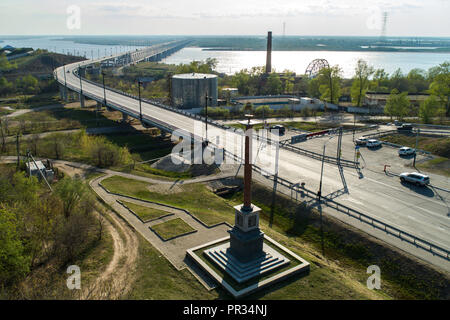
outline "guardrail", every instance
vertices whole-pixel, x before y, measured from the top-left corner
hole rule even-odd
[[[340,159],[340,161],[335,157],[327,156],[323,156],[323,154],[318,153],[300,148],[287,143],[283,144],[280,144],[281,147],[290,151],[318,160],[322,161],[333,164],[339,164],[344,167],[354,168],[358,168],[359,166],[359,162],[356,162],[344,159]]]

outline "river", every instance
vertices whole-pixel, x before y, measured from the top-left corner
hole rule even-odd
[[[317,58],[324,58],[332,65],[339,65],[345,78],[351,78],[358,59],[364,59],[375,68],[383,68],[387,73],[392,73],[399,67],[403,73],[408,73],[411,69],[418,68],[426,70],[445,61],[450,61],[450,53],[406,52],[367,52],[345,51],[272,51],[272,66],[277,71],[290,70],[302,75],[311,61]],[[265,65],[266,57],[265,51],[222,51],[204,50],[200,48],[187,47],[166,58],[162,62],[172,64],[189,63],[194,60],[204,60],[208,58],[215,58],[219,61],[216,70],[223,73],[232,74],[243,69]],[[67,40],[57,40],[62,37],[54,36],[43,36],[18,39],[4,39],[0,46],[11,45],[15,47],[28,47],[45,49],[54,52],[85,56],[89,58],[96,58],[139,48],[135,46],[117,46],[82,44]]]

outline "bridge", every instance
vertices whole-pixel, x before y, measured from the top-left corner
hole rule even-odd
[[[324,163],[322,195],[339,193],[339,204],[335,198],[325,196],[322,204],[328,206],[330,215],[365,232],[446,270],[450,270],[449,258],[450,238],[450,225],[448,218],[447,197],[442,202],[414,192],[399,185],[398,179],[389,179],[371,171],[366,171],[363,180],[357,170],[350,168],[345,169],[348,191],[342,194],[337,192],[343,188],[338,167],[330,163]],[[154,60],[182,46],[184,42],[172,42],[146,48],[141,51],[127,53],[95,60],[90,60],[69,64],[56,69],[54,75],[60,85],[61,96],[67,100],[68,91],[79,95],[82,107],[85,97],[97,101],[98,108],[105,107],[119,111],[126,117],[130,116],[140,120],[144,125],[157,127],[168,132],[180,129],[191,134],[195,141],[204,141],[207,137],[212,147],[227,145],[225,152],[227,156],[238,160],[242,159],[243,135],[236,130],[209,120],[207,135],[205,118],[146,99],[141,101],[136,97],[85,79],[77,72],[90,65],[107,61],[118,63],[132,63],[144,60]],[[272,187],[273,180],[280,182],[277,191],[288,194],[299,185],[305,183],[301,190],[295,189],[302,196],[315,200],[320,178],[321,162],[283,147],[278,150],[278,175],[265,172],[267,162],[272,160],[271,156],[259,151],[265,148],[264,139],[259,139],[254,168],[260,175],[260,182]],[[343,207],[352,212],[358,212],[378,222],[409,235],[415,235],[414,243],[406,242],[400,237],[381,230],[353,216],[344,215],[339,209]],[[421,240],[429,244],[427,251],[415,244]],[[221,142],[215,137],[223,137]],[[283,186],[290,186],[286,190]]]

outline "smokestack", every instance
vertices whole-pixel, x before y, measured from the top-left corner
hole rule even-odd
[[[267,41],[267,49],[266,66],[266,73],[271,73],[271,62],[272,44],[272,32],[270,31],[268,32]]]

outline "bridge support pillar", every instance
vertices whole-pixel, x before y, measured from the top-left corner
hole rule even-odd
[[[97,110],[101,110],[103,105],[101,102],[97,102],[97,106],[96,104]]]
[[[83,96],[80,92],[79,97],[80,103],[80,107],[83,108],[85,107],[85,99],[84,94]]]
[[[122,113],[122,121],[120,122],[125,123],[127,121],[128,117],[128,115],[124,113]]]
[[[64,89],[65,87],[61,85],[59,85],[59,89],[60,97],[61,100],[65,100],[65,89]]]

